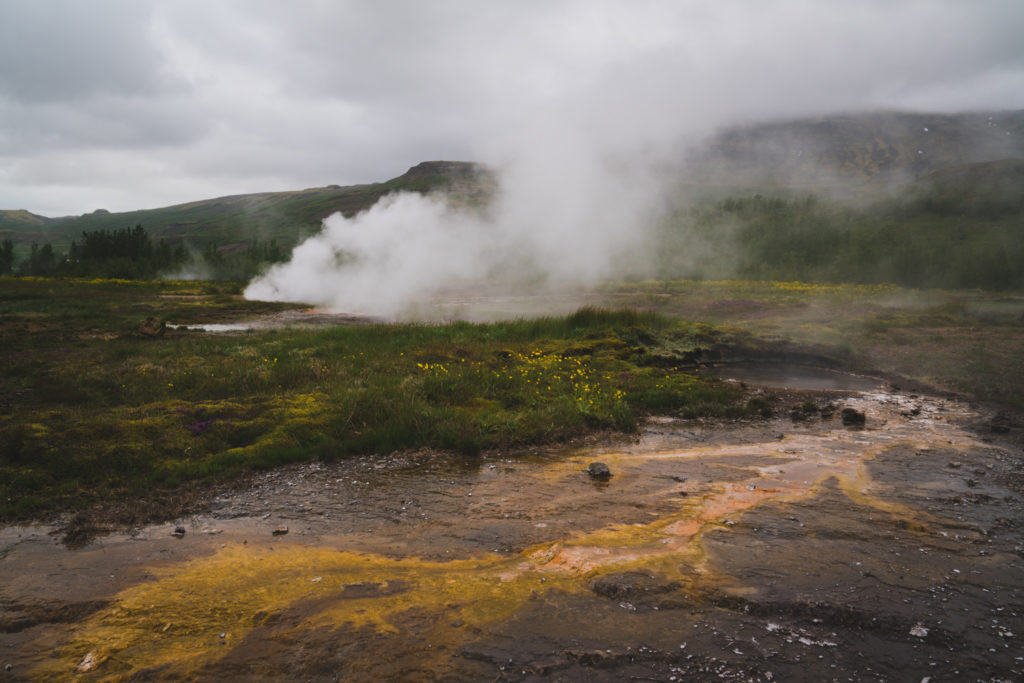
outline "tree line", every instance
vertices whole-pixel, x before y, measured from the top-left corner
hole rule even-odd
[[[655,259],[660,278],[791,280],[816,282],[891,283],[909,287],[958,289],[973,288],[992,290],[1024,289],[1024,212],[1016,207],[941,207],[887,201],[859,207],[807,197],[785,198],[758,195],[725,199],[673,213],[661,224]]]
[[[287,252],[273,239],[268,241],[254,240],[241,249],[225,250],[211,244],[200,250],[188,248],[182,241],[172,244],[163,239],[155,242],[140,224],[132,228],[112,230],[83,231],[81,238],[72,241],[66,253],[58,253],[50,243],[33,243],[28,253],[18,260],[12,239],[5,239],[0,245],[0,275],[14,275],[135,279],[151,279],[179,275],[185,279],[244,280],[253,277],[269,264],[286,260]]]

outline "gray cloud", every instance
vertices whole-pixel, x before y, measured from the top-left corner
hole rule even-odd
[[[862,0],[824,3],[807,0],[684,2],[665,0],[571,0],[480,3],[472,0],[349,2],[245,0],[157,2],[153,0],[7,0],[0,23],[0,208],[25,208],[50,215],[80,213],[102,205],[112,210],[141,208],[229,193],[382,180],[428,158],[471,158],[499,162],[554,146],[560,160],[577,151],[588,159],[654,150],[666,154],[683,140],[732,122],[883,107],[951,110],[1024,107],[1024,5],[1015,0]]]
[[[56,0],[5,0],[0,30],[0,93],[13,99],[31,102],[67,102],[100,94],[114,94],[122,96],[152,96],[173,82],[172,75],[163,71],[163,57],[150,40],[148,27],[151,11],[147,4],[125,0],[103,0],[98,3],[85,3]]]

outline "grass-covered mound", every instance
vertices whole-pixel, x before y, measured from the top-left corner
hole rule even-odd
[[[714,342],[717,331],[652,314],[584,308],[571,316],[489,324],[389,325],[278,330],[238,335],[171,333],[156,339],[131,333],[143,318],[155,316],[181,323],[221,320],[275,310],[281,306],[242,301],[221,287],[188,283],[134,283],[105,281],[6,279],[0,297],[4,348],[0,376],[0,519],[13,519],[52,510],[169,491],[189,481],[222,479],[252,468],[266,468],[290,462],[427,447],[473,454],[484,449],[553,442],[599,430],[635,430],[637,417],[655,412],[688,416],[741,414],[747,410],[736,388],[678,369],[700,347]]]

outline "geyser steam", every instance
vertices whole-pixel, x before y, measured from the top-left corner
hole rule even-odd
[[[521,158],[501,170],[499,191],[489,206],[473,210],[454,206],[441,196],[400,193],[386,196],[368,210],[348,219],[337,213],[325,219],[322,232],[296,247],[289,262],[275,266],[244,290],[249,299],[303,301],[337,311],[382,316],[400,316],[414,306],[444,292],[498,292],[506,294],[589,284],[635,267],[644,248],[658,187],[647,172],[624,163],[582,153]]]

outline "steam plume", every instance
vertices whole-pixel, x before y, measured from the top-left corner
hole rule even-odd
[[[323,231],[296,247],[289,262],[278,265],[249,285],[244,294],[251,299],[301,301],[343,312],[398,318],[417,305],[445,291],[519,293],[586,285],[628,270],[635,270],[657,202],[659,186],[643,166],[631,165],[627,156],[594,151],[568,135],[560,139],[558,154],[543,145],[529,147],[536,152],[522,154],[500,169],[499,192],[490,206],[480,210],[455,207],[443,197],[403,193],[386,196],[370,209],[349,219],[337,213],[325,219]]]

